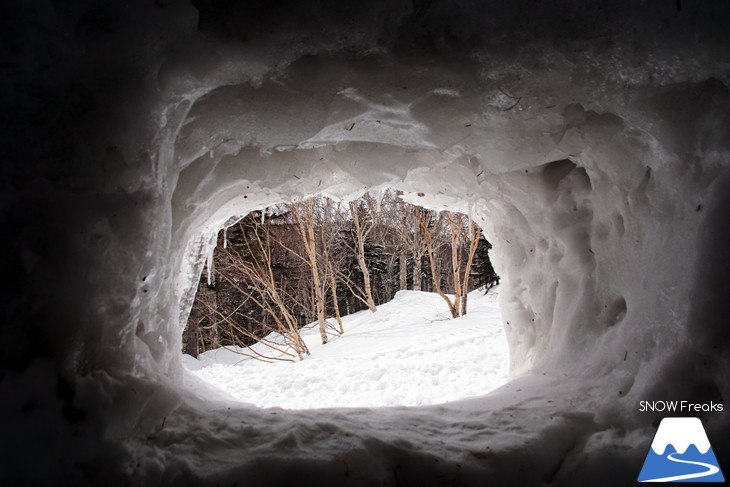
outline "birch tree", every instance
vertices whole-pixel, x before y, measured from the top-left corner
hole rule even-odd
[[[317,319],[319,327],[321,340],[324,345],[328,342],[328,337],[326,327],[324,281],[320,278],[321,271],[318,260],[317,241],[315,237],[314,206],[314,198],[308,198],[305,202],[297,204],[290,204],[289,208],[292,212],[301,238],[304,249],[304,256],[300,257],[307,263],[311,271],[312,279],[312,289],[315,302]]]
[[[451,238],[451,248],[452,268],[455,291],[454,306],[458,316],[466,315],[467,307],[467,298],[470,272],[475,252],[478,245],[479,234],[479,230],[472,220],[468,217],[460,213],[447,212],[448,219]],[[464,253],[464,248],[467,242],[469,243],[467,254],[467,261],[462,274],[462,268]],[[468,226],[465,224],[464,219],[469,221]]]
[[[463,276],[463,282],[462,286],[463,290],[461,312],[462,315],[467,313],[467,304],[471,271],[476,251],[479,244],[479,240],[481,235],[481,231],[473,220],[469,219],[469,229],[468,236],[469,242],[468,257]]]
[[[370,279],[370,274],[365,257],[365,242],[368,236],[374,227],[375,219],[375,210],[367,199],[363,197],[363,206],[359,205],[357,200],[350,202],[351,217],[353,222],[356,247],[355,251],[356,253],[358,264],[363,275],[365,300],[368,307],[371,312],[377,311],[373,296]]]
[[[332,296],[332,308],[334,313],[334,317],[338,325],[340,335],[345,332],[339,305],[338,286],[338,282],[336,269],[340,266],[343,259],[343,255],[337,255],[334,246],[336,238],[340,234],[343,227],[340,208],[340,204],[335,204],[330,198],[320,198],[320,203],[322,218],[322,225],[320,225],[320,237],[325,276],[325,280]]]
[[[406,262],[406,257],[405,252],[410,252],[413,262],[413,282],[412,287],[414,291],[422,291],[422,262],[424,257],[428,252],[428,247],[424,232],[428,232],[427,228],[431,221],[433,213],[425,208],[408,204],[401,200],[398,210],[400,214],[400,225],[397,227],[402,245],[405,250],[401,255],[401,270]],[[403,286],[406,278],[402,273],[400,279],[401,286]]]
[[[453,302],[443,291],[440,284],[440,278],[436,262],[436,247],[433,242],[434,236],[438,234],[439,224],[432,225],[436,228],[429,229],[427,222],[422,222],[422,229],[429,259],[434,286],[437,293],[444,299],[448,306],[453,318],[466,315],[467,307],[467,296],[469,289],[469,279],[471,268],[478,243],[480,231],[473,221],[461,213],[454,213],[446,211],[445,213],[449,228],[452,280],[454,287],[454,295]],[[466,254],[466,262],[464,266],[464,254],[467,241],[469,245]],[[439,215],[437,223],[442,219]],[[465,219],[469,221],[467,226]],[[466,268],[462,272],[462,267]]]
[[[420,221],[422,233],[426,247],[427,254],[428,254],[434,289],[446,303],[453,318],[455,318],[459,316],[456,306],[443,291],[440,284],[440,276],[437,270],[436,257],[435,253],[438,247],[434,244],[434,235],[438,232],[428,228],[431,219]],[[440,223],[440,214],[436,221]]]

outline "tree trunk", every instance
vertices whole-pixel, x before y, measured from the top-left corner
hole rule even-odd
[[[457,316],[463,316],[462,303],[462,290],[460,273],[461,261],[461,236],[463,231],[462,224],[462,220],[459,214],[456,220],[451,212],[447,212],[451,234],[451,257],[454,291],[454,306]]]
[[[422,291],[422,256],[416,254],[412,255],[414,259],[413,274],[413,290],[418,291]]]
[[[328,340],[326,332],[324,287],[319,274],[317,248],[314,229],[314,199],[310,198],[304,203],[291,205],[290,208],[295,217],[298,231],[302,240],[307,258],[301,257],[309,267],[312,275],[312,294],[321,336],[322,343],[326,344]]]
[[[336,281],[334,277],[334,271],[330,271],[329,274],[330,282],[330,286],[332,293],[333,305],[335,313],[335,317],[339,327],[340,333],[342,334],[344,333],[344,329],[341,317],[339,306]]]
[[[327,344],[328,338],[326,333],[325,310],[325,299],[323,293],[323,287],[320,281],[320,277],[317,259],[317,254],[314,230],[313,213],[313,199],[309,199],[307,202],[306,216],[305,214],[307,229],[307,238],[308,242],[307,249],[309,256],[315,294],[317,317],[319,325],[321,339],[323,344]]]
[[[390,301],[392,297],[391,296],[393,285],[394,263],[394,259],[391,257],[386,265],[386,272],[385,277],[380,276],[379,283],[380,284],[376,284],[376,290],[377,288],[381,289],[381,303]]]
[[[406,253],[403,248],[399,253],[399,264],[400,268],[399,275],[399,290],[407,290],[407,257]]]
[[[469,282],[471,269],[476,251],[478,246],[478,241],[480,237],[480,231],[473,221],[470,221],[469,233],[471,238],[468,258],[465,271],[463,288],[462,305],[462,314],[467,314],[467,297],[469,290]]]
[[[458,315],[453,303],[449,299],[443,292],[440,285],[440,276],[437,271],[437,265],[433,250],[433,246],[431,234],[424,224],[423,233],[427,246],[427,250],[429,258],[432,277],[434,282],[434,287],[437,292],[447,304],[451,313],[453,318],[456,318]]]
[[[372,294],[370,276],[365,260],[364,241],[365,240],[364,229],[361,225],[358,213],[357,205],[354,201],[350,203],[353,220],[355,226],[358,249],[357,254],[357,258],[359,266],[363,275],[365,296],[368,308],[372,312],[376,312],[377,310]]]

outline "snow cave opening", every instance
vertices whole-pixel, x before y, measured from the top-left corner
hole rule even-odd
[[[186,158],[173,197],[173,241],[189,243],[179,255],[176,295],[187,311],[205,259],[216,234],[233,215],[244,216],[252,210],[322,192],[340,200],[353,200],[367,191],[393,187],[430,207],[456,209],[484,218],[484,231],[492,235],[498,274],[503,275],[500,303],[510,354],[509,382],[491,393],[446,404],[408,408],[360,407],[357,421],[338,408],[276,412],[248,407],[204,391],[196,381],[186,394],[188,405],[206,416],[204,424],[222,422],[244,435],[244,430],[231,425],[244,418],[270,432],[270,413],[297,424],[297,432],[283,440],[293,448],[315,433],[316,425],[334,416],[338,432],[364,427],[370,432],[361,436],[367,454],[378,457],[388,450],[378,438],[387,430],[408,438],[405,428],[418,418],[436,430],[449,432],[441,438],[448,444],[460,443],[478,457],[480,448],[463,427],[475,417],[490,435],[491,451],[508,452],[532,441],[540,443],[557,431],[567,450],[578,435],[584,439],[583,455],[599,457],[619,449],[617,458],[630,459],[640,455],[635,436],[601,432],[611,424],[628,421],[636,429],[646,428],[651,421],[630,419],[636,402],[669,386],[656,384],[657,371],[680,350],[673,346],[682,330],[675,317],[688,312],[688,305],[678,298],[690,283],[677,284],[674,272],[660,263],[680,254],[684,263],[694,262],[696,250],[681,241],[662,237],[683,227],[691,235],[702,222],[678,208],[674,183],[682,169],[666,163],[673,158],[658,140],[620,116],[590,110],[568,102],[557,117],[547,109],[542,132],[525,123],[485,128],[506,141],[495,159],[488,149],[480,156],[441,152],[420,138],[425,136],[415,121],[398,119],[385,123],[382,113],[371,113],[372,102],[347,90],[333,94],[363,105],[347,115],[352,119],[324,125],[310,141],[271,147],[268,151],[226,145],[214,150],[194,148],[190,142],[208,129],[204,126],[230,109],[230,100],[254,96],[227,86],[223,92],[204,97],[189,110],[190,121],[182,125],[177,144]],[[440,127],[444,100],[462,95],[426,88],[423,112],[432,126]],[[418,435],[405,442],[427,444],[429,452],[442,450],[426,436]],[[551,471],[561,467],[561,455],[544,468]],[[621,472],[632,471],[629,463],[613,466]],[[697,387],[685,382],[683,387],[696,392]],[[587,464],[571,466],[581,473]],[[248,441],[253,452],[261,445]],[[691,209],[710,203],[703,199]],[[397,104],[386,94],[387,103]]]
[[[430,201],[422,191],[411,195],[389,188],[376,192],[370,191],[351,203],[333,200],[318,194],[299,202],[283,203],[252,211],[247,216],[231,216],[209,244],[194,300],[183,331],[183,363],[186,369],[224,394],[248,404],[289,409],[348,407],[422,406],[481,396],[503,385],[508,379],[509,351],[499,308],[499,278],[488,253],[492,246],[479,225],[485,217],[420,206]],[[306,245],[311,245],[315,256],[316,274],[322,290],[322,325],[317,324],[317,293],[312,276],[313,269]],[[368,293],[358,258],[358,238],[363,241],[362,258],[368,273]],[[309,225],[313,231],[310,243],[307,239]],[[358,212],[357,225],[353,219],[353,210]]]
[[[674,399],[716,404],[730,397],[728,281],[730,121],[728,2],[513,2],[245,2],[182,0],[151,2],[15,2],[20,15],[2,15],[10,38],[5,101],[16,118],[5,126],[4,204],[17,237],[2,240],[16,283],[3,295],[9,312],[1,343],[8,368],[0,376],[8,439],[9,482],[38,485],[343,485],[401,484],[628,485],[635,480],[659,417],[637,409],[640,401]],[[230,217],[322,192],[344,202],[389,186],[431,205],[484,216],[500,281],[500,305],[509,352],[509,381],[490,394],[429,406],[281,411],[231,402],[185,372],[180,359],[181,334],[212,239]],[[730,452],[730,422],[724,414],[698,413],[717,452]]]
[[[500,86],[484,94],[460,67],[447,66],[444,73],[379,59],[341,65],[339,60],[305,58],[291,65],[284,80],[219,85],[192,100],[168,108],[162,153],[174,180],[169,209],[170,261],[160,263],[174,284],[173,300],[163,300],[158,322],[147,322],[136,331],[155,359],[149,373],[165,382],[169,370],[179,419],[192,414],[203,433],[180,443],[198,455],[195,465],[216,458],[204,448],[222,432],[246,443],[245,452],[272,451],[258,434],[281,438],[281,444],[299,453],[306,439],[317,438],[315,450],[330,451],[319,426],[334,418],[333,430],[347,437],[356,431],[357,444],[371,459],[393,454],[386,437],[394,433],[397,453],[406,451],[414,444],[426,445],[425,456],[445,456],[460,464],[448,451],[451,444],[479,459],[485,444],[470,433],[468,425],[489,436],[489,447],[499,458],[525,446],[559,438],[567,452],[576,441],[583,442],[581,459],[619,450],[617,470],[629,473],[640,450],[635,439],[651,427],[652,418],[635,416],[636,403],[669,390],[699,397],[721,398],[721,383],[670,380],[660,371],[670,362],[695,355],[683,338],[692,305],[685,299],[693,283],[666,262],[680,262],[683,275],[691,275],[699,254],[692,241],[666,237],[674,234],[699,235],[706,231],[703,208],[713,206],[719,192],[713,169],[688,180],[670,141],[644,128],[632,111],[595,105],[592,109],[560,97],[559,108],[538,99],[517,107]],[[488,394],[435,405],[356,408],[356,419],[340,408],[284,410],[252,407],[221,396],[184,372],[179,355],[181,333],[205,259],[218,231],[231,217],[319,192],[345,202],[387,187],[393,187],[428,207],[455,209],[484,219],[482,230],[495,237],[493,252],[501,280],[500,305],[509,352],[509,382]],[[676,100],[709,106],[724,103],[727,93],[713,82],[678,89],[695,93],[691,99],[668,92],[675,110],[687,112]],[[566,458],[561,454],[546,460],[545,471],[558,471]],[[162,399],[144,407],[163,415],[170,403]],[[391,78],[409,78],[409,90],[393,89]],[[413,436],[408,427],[416,420],[427,428]],[[634,433],[616,433],[615,424],[623,424]],[[580,459],[571,472],[591,468]],[[444,432],[437,440],[428,438],[428,430]],[[326,80],[311,92],[312,78]],[[249,461],[247,468],[272,472]],[[721,139],[702,139],[710,147]],[[296,425],[289,434],[281,424]],[[184,420],[180,431],[191,428]]]

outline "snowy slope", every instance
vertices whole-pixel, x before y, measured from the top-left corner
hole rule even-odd
[[[216,386],[236,399],[263,407],[302,409],[326,407],[362,407],[431,405],[484,394],[505,383],[507,379],[509,357],[498,305],[498,290],[493,288],[487,296],[477,290],[469,295],[469,312],[463,317],[452,320],[444,301],[437,294],[413,291],[400,291],[391,302],[381,305],[376,313],[362,311],[343,318],[345,335],[332,335],[329,344],[322,345],[316,323],[307,326],[301,333],[312,354],[300,362],[263,362],[240,354],[252,354],[236,346],[204,352],[197,360],[187,355],[183,363],[200,378]],[[255,348],[263,354],[272,355],[272,350],[257,343]]]

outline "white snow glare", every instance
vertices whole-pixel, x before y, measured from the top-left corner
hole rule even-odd
[[[627,485],[635,481],[662,414],[639,411],[639,401],[668,400],[721,403],[730,396],[730,274],[728,213],[730,209],[730,4],[724,0],[606,1],[390,0],[386,1],[154,0],[29,0],[0,6],[2,127],[2,249],[4,276],[0,387],[4,485],[122,486],[422,485]],[[493,245],[504,331],[509,348],[509,382],[487,394],[444,404],[297,410],[258,407],[230,400],[183,368],[180,337],[204,260],[220,227],[251,210],[320,193],[345,201],[388,187],[400,190],[411,203],[473,214]],[[730,422],[725,413],[698,412],[721,466],[730,466]]]
[[[438,294],[415,291],[399,291],[392,301],[379,305],[377,313],[362,311],[343,317],[345,334],[330,333],[330,341],[323,346],[316,322],[302,328],[302,337],[311,353],[302,361],[261,360],[256,357],[282,357],[283,353],[260,342],[248,348],[229,346],[209,350],[195,358],[185,354],[183,364],[200,378],[236,399],[262,407],[280,407],[288,409],[347,407],[417,406],[437,404],[485,394],[505,383],[507,379],[508,349],[498,307],[498,286],[486,293],[477,289],[468,295],[469,313],[452,321],[450,312]],[[266,337],[268,343],[285,344],[280,335],[273,333]]]

